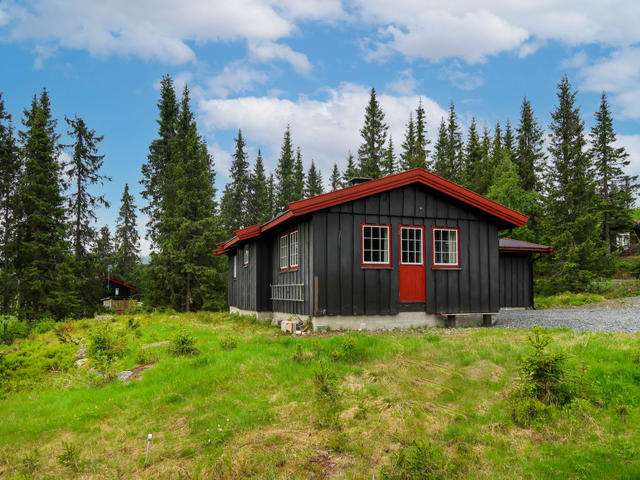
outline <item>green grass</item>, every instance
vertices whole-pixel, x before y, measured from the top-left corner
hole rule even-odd
[[[515,425],[509,416],[508,395],[516,380],[519,358],[527,352],[526,331],[493,329],[420,330],[379,334],[322,334],[294,338],[246,318],[222,314],[142,315],[137,333],[126,329],[127,315],[114,324],[124,347],[114,369],[132,368],[140,358],[157,361],[138,381],[103,383],[85,373],[92,366],[73,367],[74,345],[60,345],[52,331],[1,348],[5,362],[15,366],[4,380],[5,392],[0,400],[0,478],[46,478],[289,479],[324,478],[375,479],[399,450],[426,440],[456,469],[447,478],[490,479],[590,479],[640,477],[640,335],[554,331],[552,348],[566,351],[570,368],[589,398],[553,412],[551,420],[527,429]],[[165,346],[153,347],[154,354],[141,354],[141,345],[169,340],[182,330],[193,336],[199,355],[172,356]],[[96,327],[94,319],[68,323],[71,337],[83,342]],[[313,394],[322,370],[333,386],[322,398]],[[147,433],[153,433],[149,466],[143,466]],[[325,422],[323,406],[337,409],[337,421]]]
[[[569,308],[587,304],[601,302],[606,300],[630,297],[640,296],[640,280],[629,278],[616,278],[612,279],[603,279],[595,283],[591,287],[592,293],[579,293],[565,292],[553,295],[544,295],[536,294],[534,297],[534,304],[537,309],[553,308]],[[624,271],[624,267],[621,267],[620,272]],[[633,265],[629,261],[628,265]],[[636,258],[634,257],[624,257],[627,258]]]

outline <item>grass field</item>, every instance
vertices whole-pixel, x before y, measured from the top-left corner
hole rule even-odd
[[[543,479],[640,479],[640,335],[553,331],[551,350],[566,352],[569,371],[584,395],[564,407],[550,407],[545,417],[525,427],[515,424],[510,414],[509,395],[518,376],[519,359],[531,350],[524,330],[478,329],[437,329],[379,334],[327,333],[294,338],[244,317],[203,313],[187,315],[139,315],[139,328],[127,328],[129,316],[120,317],[112,326],[122,349],[110,370],[116,371],[147,362],[155,364],[139,380],[106,382],[88,372],[96,362],[91,360],[81,368],[72,366],[77,345],[62,344],[52,330],[1,348],[0,375],[4,389],[0,403],[0,478],[169,479],[311,478],[382,479],[384,467],[400,460],[422,464],[422,473],[386,478]],[[142,345],[169,340],[182,331],[194,337],[199,355],[171,356],[166,345],[142,349]],[[66,323],[66,338],[83,343],[100,328],[96,319]],[[153,433],[149,465],[144,465],[146,434]]]

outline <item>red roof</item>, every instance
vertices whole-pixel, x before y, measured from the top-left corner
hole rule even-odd
[[[253,225],[235,232],[235,236],[228,241],[218,245],[214,253],[218,255],[225,253],[231,247],[237,243],[258,236],[263,232],[272,228],[294,217],[300,216],[341,204],[412,184],[418,183],[432,188],[492,215],[516,227],[524,226],[528,222],[528,217],[485,197],[421,168],[417,168],[396,174],[347,187],[342,189],[289,203],[289,210],[271,220],[263,225]]]
[[[128,288],[133,291],[137,291],[136,287],[129,285],[119,281],[112,278],[104,277],[104,279],[117,284]]]
[[[499,239],[499,252],[510,252],[533,253],[551,253],[554,249],[553,247],[534,243],[532,242],[518,240],[505,237]]]

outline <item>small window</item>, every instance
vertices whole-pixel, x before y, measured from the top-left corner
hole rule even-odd
[[[437,228],[433,227],[433,266],[446,268],[457,267],[459,266],[459,243],[458,230],[454,228]]]
[[[390,255],[390,226],[386,225],[371,225],[363,224],[361,232],[362,242],[362,265],[373,266],[391,266]]]
[[[245,245],[244,248],[244,260],[243,264],[245,267],[248,266],[249,262],[249,245]]]
[[[280,250],[280,271],[284,271],[288,270],[289,264],[289,258],[288,239],[288,235],[282,235],[280,238],[280,242],[279,246]]]
[[[289,267],[293,269],[298,268],[299,264],[298,245],[298,231],[296,230],[289,233],[289,252],[290,256]]]
[[[401,237],[401,263],[405,265],[423,265],[423,227],[400,227]]]
[[[117,286],[115,289],[115,295],[118,296],[119,294],[119,289]]]
[[[237,277],[237,255],[234,255],[233,260],[233,279],[235,280]]]

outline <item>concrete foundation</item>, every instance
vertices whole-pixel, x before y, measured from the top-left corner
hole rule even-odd
[[[251,316],[255,317],[258,321],[262,322],[266,322],[271,320],[274,312],[261,312],[250,310],[245,310],[232,306],[229,307],[229,312],[233,314]]]

